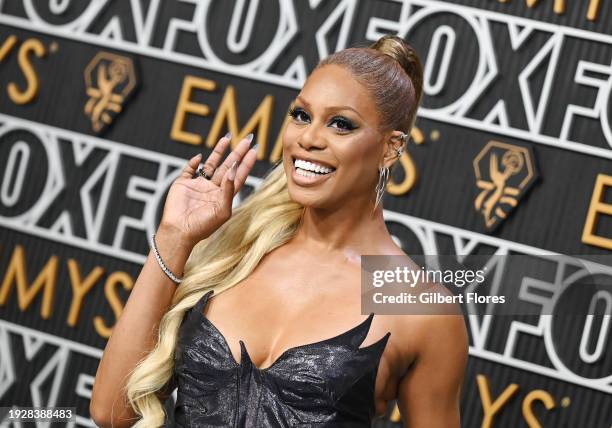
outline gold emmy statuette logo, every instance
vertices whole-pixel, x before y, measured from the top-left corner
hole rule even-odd
[[[476,210],[483,215],[486,228],[491,231],[504,220],[512,209],[516,207],[520,199],[537,178],[534,166],[534,158],[532,153],[528,148],[494,141],[490,141],[473,160],[473,165],[476,178],[476,184],[480,191],[475,200],[474,206]]]
[[[101,131],[113,121],[114,116],[122,111],[122,106],[136,85],[134,66],[130,58],[106,52],[99,52],[90,62],[84,70],[84,76],[86,87],[86,92],[89,98],[84,109],[86,115],[90,118],[93,130],[97,133]]]

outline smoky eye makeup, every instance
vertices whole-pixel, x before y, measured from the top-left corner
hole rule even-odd
[[[299,107],[293,106],[289,111],[288,115],[292,117],[294,120],[299,121],[304,121],[299,119],[299,117],[302,115],[307,116],[306,112],[301,108]]]
[[[351,120],[345,117],[340,115],[336,115],[331,118],[329,124],[331,125],[335,124],[338,126],[331,126],[341,132],[345,132],[352,131],[358,128]],[[301,107],[293,106],[289,111],[288,115],[292,117],[295,121],[300,122],[306,121],[309,117],[305,110]]]
[[[343,131],[351,131],[357,129],[357,125],[356,127],[351,120],[342,116],[335,116],[331,119],[331,123],[337,123],[337,124],[342,126],[341,128],[337,128]]]

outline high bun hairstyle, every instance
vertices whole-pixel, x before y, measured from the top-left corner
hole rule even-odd
[[[409,135],[416,120],[417,110],[421,100],[423,81],[423,69],[422,64],[414,48],[397,35],[384,35],[367,47],[355,47],[343,49],[324,58],[317,65],[316,69],[329,64],[336,64],[347,68],[356,79],[367,88],[373,97],[380,115],[381,127],[380,131],[401,130]]]

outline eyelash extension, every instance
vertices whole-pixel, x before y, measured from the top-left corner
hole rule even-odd
[[[346,128],[336,128],[342,131],[351,131],[357,128],[352,123],[352,122],[344,118],[339,116],[336,116],[332,118],[332,122],[337,120],[344,123],[346,126]],[[292,107],[287,115],[291,116],[293,119],[297,120],[297,118],[298,114],[304,112],[302,108],[296,107]]]
[[[288,115],[296,119],[297,114],[299,109],[296,107],[292,107],[289,111]]]
[[[342,129],[343,128],[338,128],[344,131],[351,131],[357,128],[352,123],[352,122],[342,117],[335,116],[337,117],[332,118],[332,121],[336,121],[344,122],[346,128]]]

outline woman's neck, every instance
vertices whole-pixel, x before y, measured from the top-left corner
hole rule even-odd
[[[360,254],[377,253],[376,249],[380,244],[389,242],[390,236],[385,224],[380,205],[372,214],[372,207],[356,210],[356,207],[350,204],[338,209],[330,210],[306,207],[302,219],[292,243],[303,245],[312,251],[336,252]]]

